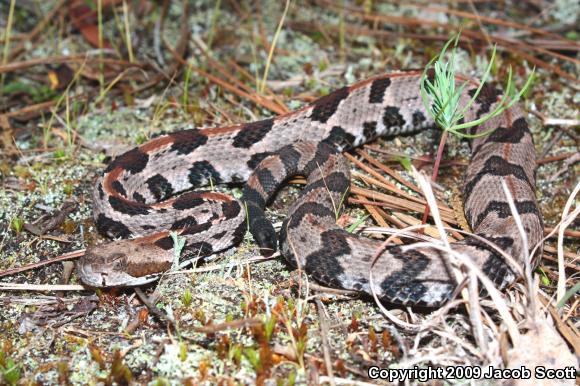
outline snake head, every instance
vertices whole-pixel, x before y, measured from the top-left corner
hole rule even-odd
[[[277,239],[275,230],[272,224],[268,219],[264,211],[264,208],[254,202],[246,201],[246,205],[247,215],[249,219],[249,230],[259,247],[260,252],[262,256],[270,256],[277,250]]]
[[[91,287],[99,287],[138,286],[157,280],[159,274],[170,269],[173,261],[172,251],[163,251],[151,244],[141,243],[136,240],[121,240],[88,248],[85,254],[77,263],[77,273],[82,282]]]

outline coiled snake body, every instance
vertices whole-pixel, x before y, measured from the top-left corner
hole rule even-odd
[[[411,250],[398,246],[386,248],[372,267],[373,289],[369,277],[372,259],[381,242],[347,233],[336,225],[336,203],[342,202],[349,185],[349,167],[339,152],[353,148],[381,136],[390,136],[424,129],[433,125],[419,97],[420,72],[401,72],[379,76],[338,90],[295,112],[256,122],[228,127],[186,130],[158,137],[117,157],[97,181],[93,194],[95,219],[98,230],[109,236],[134,239],[116,241],[90,248],[78,264],[78,274],[84,283],[98,287],[140,285],[149,275],[169,270],[173,261],[173,242],[169,231],[174,230],[187,240],[187,248],[200,255],[212,254],[239,242],[247,229],[246,207],[250,230],[263,251],[276,249],[275,232],[263,215],[263,207],[287,177],[297,174],[307,175],[308,183],[300,198],[290,209],[280,235],[281,250],[286,259],[326,285],[376,294],[382,301],[403,304],[437,306],[449,299],[457,284],[449,266],[449,257],[438,249],[423,247]],[[535,246],[542,238],[542,219],[535,199],[535,150],[527,124],[519,109],[514,106],[478,127],[474,132],[481,133],[494,129],[491,134],[473,140],[471,160],[465,175],[464,198],[465,215],[475,234],[492,242],[520,262],[525,254],[524,245]],[[454,250],[469,256],[501,289],[516,278],[514,272],[497,251],[478,238],[470,237],[452,245]],[[501,98],[501,93],[487,85],[465,115],[465,120],[472,120],[488,113]],[[233,183],[247,181],[242,203],[224,194],[213,192],[184,192],[207,184],[212,183]],[[528,243],[523,242],[501,185],[502,179],[507,185],[521,218]],[[472,96],[477,85],[465,89],[464,101]]]

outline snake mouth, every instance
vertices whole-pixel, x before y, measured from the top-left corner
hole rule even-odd
[[[148,269],[130,264],[130,258],[124,253],[115,253],[107,254],[95,247],[88,250],[82,258],[77,262],[77,275],[85,286],[96,288],[100,288],[140,286],[154,281],[158,279],[162,271],[155,267]]]
[[[99,268],[99,264],[92,262],[90,257],[86,258],[84,257],[77,263],[77,275],[84,284],[90,287],[100,288],[113,287],[124,280],[133,279],[131,276],[119,271],[110,271],[105,269]]]
[[[127,287],[132,287],[139,286],[150,283],[158,279],[160,275],[158,274],[152,274],[140,277],[136,277],[121,271],[114,271],[99,269],[89,262],[84,263],[80,262],[77,268],[77,274],[84,285],[94,288]]]

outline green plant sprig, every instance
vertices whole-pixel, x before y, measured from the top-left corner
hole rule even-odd
[[[465,106],[461,108],[460,103],[461,96],[469,81],[465,81],[461,86],[456,86],[455,61],[456,48],[461,32],[447,41],[440,53],[431,59],[425,68],[420,80],[420,89],[422,101],[428,113],[439,127],[443,130],[435,159],[431,180],[436,181],[446,139],[450,133],[463,138],[474,138],[489,135],[495,128],[476,134],[469,134],[462,131],[466,129],[479,125],[500,114],[512,106],[529,90],[534,77],[535,67],[520,92],[516,92],[512,77],[512,70],[510,65],[508,72],[504,95],[493,110],[486,115],[473,121],[459,123],[478,97],[484,85],[488,78],[495,60],[496,46],[494,45],[489,63],[479,84],[474,94]],[[426,206],[421,223],[425,224],[429,215],[429,207]],[[450,62],[444,60],[445,55],[453,42]],[[434,71],[433,81],[428,78],[427,73],[432,67]]]
[[[500,114],[515,104],[530,88],[534,77],[535,67],[520,92],[516,92],[512,74],[512,69],[509,65],[505,89],[505,94],[494,110],[476,120],[457,124],[463,119],[465,114],[478,97],[489,76],[496,57],[496,46],[493,47],[491,58],[477,89],[472,97],[464,107],[460,108],[459,101],[464,89],[468,84],[468,80],[458,87],[456,86],[455,63],[455,55],[460,32],[455,37],[447,41],[440,53],[431,59],[425,68],[420,81],[422,101],[427,111],[432,117],[437,125],[444,130],[464,138],[474,138],[489,135],[494,129],[478,134],[466,134],[463,130],[479,125]],[[453,44],[450,62],[442,60],[452,42]],[[429,80],[427,73],[432,67],[434,71],[434,81]]]

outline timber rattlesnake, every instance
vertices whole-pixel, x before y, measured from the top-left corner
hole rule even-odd
[[[350,234],[335,225],[335,204],[342,201],[349,184],[349,168],[339,151],[350,149],[379,137],[412,132],[434,126],[419,97],[420,72],[401,72],[379,76],[338,90],[295,112],[256,122],[228,127],[186,130],[157,137],[117,157],[98,180],[94,190],[94,215],[98,230],[109,236],[136,239],[116,241],[90,248],[78,264],[78,274],[84,283],[97,287],[140,285],[148,275],[169,270],[173,261],[171,229],[187,239],[187,248],[201,255],[207,255],[227,248],[241,240],[247,228],[244,206],[248,208],[250,228],[262,250],[271,253],[276,246],[275,233],[263,215],[264,205],[287,177],[299,173],[308,176],[308,184],[299,200],[292,207],[281,232],[281,249],[284,256],[323,284],[370,293],[369,275],[371,259],[381,242]],[[520,110],[514,106],[473,130],[479,133],[494,129],[490,135],[472,140],[472,159],[465,174],[464,195],[465,215],[474,232],[495,244],[519,261],[523,261],[523,244],[500,182],[505,181],[520,213],[530,249],[542,240],[542,219],[535,199],[535,150],[527,124]],[[456,285],[445,254],[428,246],[406,252],[404,246],[386,248],[373,267],[373,291],[385,302],[436,306],[449,299]],[[500,288],[515,280],[515,273],[496,251],[477,238],[469,237],[453,245],[454,250],[469,256]],[[472,120],[488,113],[501,98],[501,93],[486,85],[465,116],[465,120]],[[208,184],[212,183],[232,183],[248,181],[242,203],[224,194],[213,192],[182,192]],[[473,94],[476,84],[464,91],[464,102]]]

